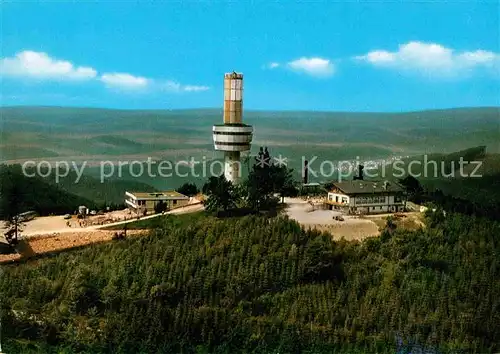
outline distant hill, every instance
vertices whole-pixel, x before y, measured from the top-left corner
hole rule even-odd
[[[56,181],[53,174],[44,178],[40,177],[39,179],[53,187],[74,195],[87,199],[98,205],[107,204],[124,204],[124,196],[126,191],[139,191],[150,192],[157,191],[157,189],[147,184],[131,180],[123,179],[106,179],[102,182],[97,178],[84,174],[78,179],[76,172],[70,171],[67,176],[63,177]],[[35,170],[27,169],[28,174],[34,174]]]
[[[194,176],[165,178],[144,176],[134,177],[126,169],[121,178],[115,178],[113,183],[99,181],[99,163],[103,161],[145,161],[149,158],[156,161],[173,161],[188,160],[192,157],[199,161],[220,159],[223,155],[213,149],[211,126],[222,121],[222,111],[218,109],[176,110],[125,110],[53,107],[1,107],[0,112],[0,162],[15,163],[32,160],[89,162],[85,173],[95,178],[73,187],[70,182],[60,182],[64,190],[99,201],[118,201],[124,189],[175,188],[187,181],[202,185],[204,178]],[[452,191],[459,184],[466,194],[476,197],[476,186],[482,186],[478,195],[489,195],[489,183],[495,185],[495,176],[500,173],[500,163],[494,162],[500,151],[500,107],[483,107],[436,110],[402,113],[298,112],[245,111],[244,121],[254,126],[253,154],[262,146],[268,146],[272,156],[282,155],[287,158],[287,165],[294,169],[296,178],[300,178],[302,159],[316,159],[311,168],[317,170],[322,161],[360,160],[429,155],[439,159],[448,154],[478,146],[486,147],[485,168],[489,169],[488,176],[480,181],[472,179],[457,182],[444,179],[424,181],[430,186]],[[311,181],[323,182],[336,176],[311,177]],[[254,160],[244,158],[245,167]]]
[[[40,215],[73,213],[79,205],[85,205],[91,208],[100,208],[104,206],[121,206],[124,202],[125,191],[156,191],[155,187],[142,183],[125,180],[107,180],[102,183],[97,179],[90,176],[83,175],[77,183],[75,183],[77,176],[73,171],[57,183],[53,178],[31,177],[24,175],[20,165],[0,165],[0,219],[6,215],[6,210],[13,201],[17,199],[19,212],[34,210]],[[30,174],[34,171],[26,170]]]
[[[245,111],[244,120],[255,127],[253,150],[265,144],[276,154],[287,156],[291,164],[299,166],[301,156],[317,156],[321,159],[338,160],[354,158],[371,158],[393,156],[404,156],[435,152],[450,153],[472,146],[487,145],[489,153],[500,152],[500,113],[497,107],[436,110],[404,113],[308,112],[291,112]],[[83,160],[90,157],[98,158],[111,157],[144,158],[150,156],[158,158],[185,158],[191,156],[220,156],[213,151],[211,125],[222,122],[222,111],[218,109],[180,110],[120,110],[85,108],[45,107],[1,107],[0,120],[2,142],[0,160],[11,161],[33,158],[71,158]]]
[[[416,156],[402,160],[403,164],[399,165],[400,170],[396,170],[393,166],[386,167],[385,176],[389,179],[396,180],[410,174],[418,179],[424,187],[430,190],[440,189],[445,194],[489,205],[500,204],[500,154],[494,154],[488,153],[485,146],[478,146],[447,154],[433,154]],[[461,172],[459,163],[461,159],[470,163],[464,164]],[[401,170],[405,171],[404,175],[399,174]]]

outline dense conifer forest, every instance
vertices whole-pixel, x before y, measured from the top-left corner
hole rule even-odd
[[[3,266],[0,281],[2,316],[2,335],[5,352],[122,353],[241,353],[323,353],[344,352],[396,353],[399,346],[411,343],[430,349],[428,353],[463,352],[487,353],[500,351],[500,241],[500,223],[472,216],[434,213],[428,216],[426,228],[415,231],[386,229],[380,238],[370,238],[362,242],[332,241],[329,235],[303,229],[298,224],[283,217],[271,218],[259,216],[219,219],[201,213],[181,216],[166,216],[148,236],[124,240],[15,265]]]
[[[5,218],[15,205],[16,212],[35,211],[40,215],[73,213],[81,204],[90,208],[104,210],[108,207],[115,209],[123,207],[123,198],[125,191],[143,190],[152,192],[156,189],[146,184],[128,180],[108,180],[101,183],[98,179],[85,175],[78,177],[73,171],[56,183],[54,177],[42,177],[38,175],[36,170],[27,168],[25,174],[20,164],[10,165],[0,164],[0,218]],[[49,170],[42,170],[43,174],[47,174]]]
[[[86,198],[69,193],[53,185],[46,183],[42,178],[25,176],[20,165],[0,165],[0,219],[6,218],[10,215],[28,211],[34,211],[41,215],[72,213],[77,209],[79,205],[86,205],[92,208],[97,204]]]

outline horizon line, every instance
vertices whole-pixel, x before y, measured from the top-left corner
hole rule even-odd
[[[496,109],[500,111],[500,105],[498,106],[459,106],[443,108],[427,108],[411,110],[389,111],[364,111],[342,110],[315,110],[269,109],[245,109],[244,112],[290,112],[297,113],[301,112],[318,113],[346,113],[369,114],[399,114],[425,112],[438,111],[455,110],[478,109]],[[52,108],[71,109],[94,110],[125,111],[164,111],[168,112],[183,111],[199,111],[204,110],[223,111],[223,107],[209,107],[187,108],[120,108],[91,106],[72,106],[50,105],[6,105],[0,104],[0,109],[25,108],[33,109],[34,108]]]

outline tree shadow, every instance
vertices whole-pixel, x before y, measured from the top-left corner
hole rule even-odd
[[[280,211],[276,208],[271,208],[264,210],[257,210],[250,208],[231,208],[233,209],[223,210],[214,213],[212,214],[218,218],[235,218],[242,217],[250,215],[256,215],[268,217],[276,217]]]
[[[13,246],[6,242],[0,241],[0,254],[6,254],[4,255],[17,253],[15,248]]]
[[[23,239],[22,238],[15,246],[15,250],[20,254],[21,258],[30,258],[36,255],[36,254],[27,240]]]
[[[224,210],[216,212],[215,215],[218,218],[224,218],[243,217],[249,215],[255,215],[259,214],[258,211],[248,208],[234,208],[232,209]]]

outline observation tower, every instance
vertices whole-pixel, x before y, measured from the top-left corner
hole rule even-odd
[[[253,127],[249,125],[243,124],[242,118],[243,110],[243,74],[234,72],[224,74],[224,99],[223,124],[218,124],[213,126],[213,138],[215,150],[224,151],[224,174],[226,178],[234,184],[239,184],[241,177],[241,167],[240,156],[241,152],[250,150],[253,132]]]

